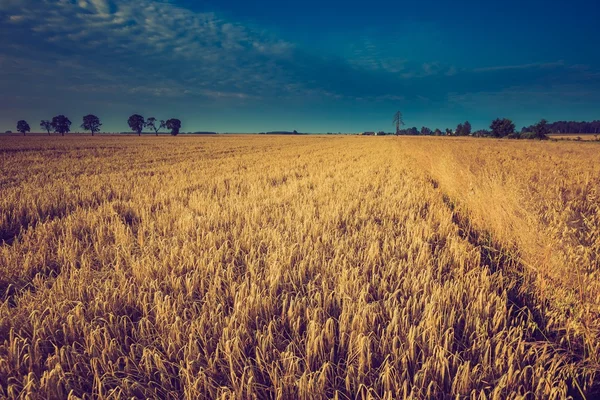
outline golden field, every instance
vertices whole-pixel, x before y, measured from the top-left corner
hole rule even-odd
[[[596,143],[542,142],[452,138],[219,136],[211,137],[0,137],[0,324],[0,398],[68,398],[261,399],[524,398],[557,399],[598,395],[600,362],[600,204],[600,146]]]
[[[584,141],[598,141],[600,135],[596,134],[560,134],[556,133],[555,135],[554,133],[547,136],[551,139],[563,140]]]

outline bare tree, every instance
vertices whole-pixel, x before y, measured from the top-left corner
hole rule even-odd
[[[158,132],[162,129],[166,129],[166,123],[164,120],[160,120],[160,123],[158,127],[157,124],[157,119],[154,117],[149,117],[146,121],[145,126],[150,128],[155,131],[156,136],[158,136]]]
[[[53,128],[52,126],[52,122],[49,120],[41,120],[40,127],[47,131],[47,132],[50,137],[50,133]]]

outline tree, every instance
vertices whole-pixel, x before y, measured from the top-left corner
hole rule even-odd
[[[463,123],[459,124],[458,125],[455,132],[456,137],[457,136],[469,136],[471,133],[472,127],[468,120]]]
[[[496,118],[490,126],[492,132],[492,136],[497,137],[504,137],[513,133],[514,133],[515,127],[514,123],[510,119],[504,118]]]
[[[91,131],[92,135],[94,137],[94,133],[99,131],[100,130],[100,126],[102,125],[98,117],[90,114],[83,117],[83,124],[80,126],[85,130]]]
[[[24,137],[26,134],[26,132],[30,132],[30,127],[28,123],[24,120],[19,120],[17,124],[17,131],[21,133],[23,133]]]
[[[430,135],[432,134],[432,130],[430,128],[423,126],[420,131],[421,135]]]
[[[162,129],[166,129],[166,123],[164,120],[160,120],[159,126],[156,126],[157,122],[156,118],[152,117],[149,117],[146,121],[145,126],[150,128],[155,131],[156,136],[158,136],[158,132]]]
[[[58,115],[58,116],[53,117],[51,124],[53,128],[56,133],[60,133],[63,136],[70,131],[71,122],[66,116],[62,115]]]
[[[412,135],[414,136],[419,135],[419,131],[416,127],[412,127],[408,129],[407,132],[408,135]]]
[[[403,116],[401,112],[399,111],[397,111],[394,115],[393,124],[397,125],[396,126],[396,135],[399,135],[400,133],[400,127],[404,125]]]
[[[128,122],[129,127],[140,136],[143,129],[145,125],[145,122],[144,117],[138,114],[134,114],[129,117]]]
[[[433,133],[436,136],[440,136],[442,135],[442,131],[438,128],[437,127]]]
[[[472,129],[472,127],[469,121],[465,121],[464,125],[463,123],[463,128],[462,132],[464,136],[468,136],[471,135]]]
[[[40,127],[45,130],[46,130],[49,136],[52,129],[52,122],[48,120],[41,120]]]
[[[547,134],[548,136],[549,130],[547,120],[543,119],[535,125],[534,124],[533,129],[534,137],[537,139],[547,139]]]
[[[166,128],[171,130],[171,134],[174,136],[178,135],[181,128],[181,121],[178,119],[170,119],[166,121]]]
[[[455,135],[458,136],[462,136],[463,134],[463,124],[461,123],[459,124],[458,124],[456,129],[455,131]]]
[[[451,136],[453,133],[451,129],[450,128],[446,128],[445,130],[445,134],[448,136]]]

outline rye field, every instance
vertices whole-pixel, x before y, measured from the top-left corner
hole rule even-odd
[[[593,398],[600,393],[600,143],[517,141],[485,139],[331,136],[216,136],[202,137],[0,137],[0,398],[41,399],[104,399],[139,398],[182,399],[465,399],[538,399]]]

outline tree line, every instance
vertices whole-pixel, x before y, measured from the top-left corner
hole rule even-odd
[[[551,133],[558,133],[563,134],[567,133],[588,134],[600,134],[600,120],[595,120],[590,122],[583,121],[579,122],[575,121],[557,121],[552,123],[548,123],[548,128]],[[532,132],[533,126],[527,126],[523,127],[521,132]]]
[[[140,136],[144,128],[148,128],[152,129],[157,137],[160,130],[165,129],[170,130],[171,135],[175,136],[179,134],[181,127],[181,120],[174,118],[166,120],[158,120],[154,117],[150,117],[146,119],[138,113],[130,116],[127,122],[131,130]],[[70,132],[72,123],[69,118],[63,115],[58,115],[49,120],[41,120],[40,127],[47,132],[49,136],[51,132],[63,135]],[[90,114],[83,117],[83,123],[80,125],[83,130],[91,132],[92,136],[99,131],[102,124],[96,115]],[[24,120],[17,121],[17,131],[24,135],[28,132],[31,132],[31,126]]]
[[[470,122],[466,121],[457,125],[456,129],[447,128],[443,131],[439,129],[433,129],[423,126],[420,130],[416,127],[401,129],[400,126],[404,124],[401,113],[397,112],[394,116],[393,122],[396,126],[396,135],[420,135],[443,136],[466,136],[485,137],[523,139],[546,139],[548,134],[556,132],[551,127],[559,123],[550,124],[544,119],[533,125],[523,128],[519,133],[515,129],[515,125],[509,118],[498,118],[493,121],[488,129],[472,131],[472,126]],[[379,132],[378,135],[384,135],[384,132]],[[573,132],[576,133],[584,133],[582,132]],[[592,131],[591,133],[597,133]]]
[[[403,124],[402,113],[398,112],[394,116],[394,123],[396,127],[396,135],[422,135],[445,136],[466,136],[522,139],[544,139],[551,133],[600,134],[600,121],[596,120],[591,122],[561,121],[550,123],[544,119],[536,124],[523,127],[520,132],[515,130],[515,125],[509,118],[497,118],[492,122],[489,129],[472,131],[472,126],[469,121],[458,124],[455,130],[447,128],[443,131],[439,129],[433,129],[423,126],[420,130],[416,127],[401,129]],[[159,120],[154,117],[145,118],[137,113],[130,116],[127,122],[131,130],[140,136],[144,128],[150,128],[157,136],[162,129],[170,130],[171,135],[175,136],[179,134],[181,127],[181,120],[174,118],[166,120]],[[42,120],[39,126],[49,134],[52,132],[63,135],[70,132],[71,122],[67,116],[59,115],[49,120]],[[90,114],[83,117],[82,129],[91,132],[92,136],[99,131],[102,124],[97,116]],[[19,120],[17,124],[17,131],[24,135],[32,130],[26,120]],[[379,132],[378,135],[385,135],[385,132]]]

